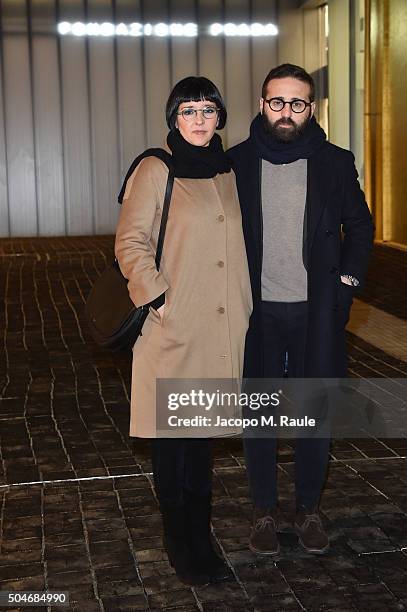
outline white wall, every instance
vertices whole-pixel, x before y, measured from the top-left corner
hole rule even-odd
[[[89,0],[43,0],[28,3],[24,0],[1,0],[0,62],[0,236],[72,235],[109,233],[114,231],[118,213],[117,196],[122,178],[133,158],[148,146],[161,146],[167,132],[164,115],[164,106],[172,85],[179,79],[192,74],[202,74],[215,81],[225,96],[229,117],[223,136],[225,145],[230,146],[246,137],[251,119],[257,111],[261,84],[266,74],[277,62],[277,42],[275,38],[228,39],[205,36],[187,39],[152,38],[95,38],[61,37],[55,32],[58,21],[195,22],[201,27],[213,22],[277,22],[276,0]]]

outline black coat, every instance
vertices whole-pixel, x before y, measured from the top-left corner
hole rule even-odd
[[[357,278],[362,286],[366,274],[369,255],[373,241],[373,226],[370,213],[359,185],[353,154],[330,143],[326,142],[308,161],[303,250],[303,259],[308,281],[308,321],[305,366],[305,377],[341,377],[346,375],[345,327],[348,320],[355,289],[341,282],[340,274],[349,274]],[[249,377],[263,377],[261,300],[262,243],[261,164],[250,138],[228,151],[236,174],[253,295],[253,310],[246,342],[244,376]]]

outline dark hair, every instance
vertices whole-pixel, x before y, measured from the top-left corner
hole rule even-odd
[[[262,88],[262,98],[265,99],[267,92],[267,88],[268,84],[271,80],[289,77],[302,81],[308,84],[310,88],[310,101],[313,102],[315,98],[315,86],[314,81],[310,74],[305,71],[302,67],[293,64],[285,63],[274,68],[269,72],[264,81]]]
[[[222,129],[225,125],[227,116],[227,112],[221,95],[218,89],[212,81],[204,77],[189,76],[183,79],[176,84],[170,94],[166,106],[166,118],[167,124],[170,130],[175,129],[178,108],[180,104],[185,102],[205,100],[215,103],[219,110],[218,117],[218,122],[217,129]]]

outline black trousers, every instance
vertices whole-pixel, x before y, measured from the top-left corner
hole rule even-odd
[[[262,302],[263,330],[264,378],[303,378],[304,372],[307,319],[307,302],[288,303],[276,302]],[[296,506],[311,510],[317,507],[326,475],[329,455],[330,440],[322,438],[297,438],[295,442],[295,472]],[[277,438],[251,438],[247,437],[244,441],[247,471],[252,499],[255,506],[261,508],[268,508],[276,506],[278,500],[277,483]]]
[[[210,495],[212,486],[212,447],[210,439],[163,439],[152,439],[152,462],[154,483],[160,503],[180,506],[185,503],[188,492],[201,496]]]

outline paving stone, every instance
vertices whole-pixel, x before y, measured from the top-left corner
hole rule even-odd
[[[80,602],[84,600],[93,601],[95,598],[95,593],[94,589],[93,584],[89,584],[83,583],[84,584],[77,583],[68,587],[61,587],[69,593],[69,602]],[[52,579],[49,579],[49,588],[51,591],[52,587]]]
[[[98,582],[98,592],[101,597],[107,597],[135,595],[143,595],[144,589],[140,581],[138,580],[130,581],[132,580],[120,580],[122,581],[106,582],[102,583]]]
[[[181,606],[175,605],[177,606],[173,606],[165,608],[149,608],[150,612],[162,612],[163,610],[167,611],[172,610],[177,610],[177,612],[197,612],[195,611],[202,609],[195,605]]]
[[[154,549],[163,549],[163,542],[162,537],[158,536],[143,538],[136,537],[133,541],[133,547],[136,552],[140,551],[144,551]]]
[[[45,579],[44,575],[39,575],[37,576],[23,578],[16,580],[3,580],[4,576],[1,576],[0,583],[0,591],[40,591],[44,590],[45,584]]]
[[[168,591],[180,590],[180,583],[173,570],[169,573],[162,573],[149,575],[143,574],[142,579],[143,586],[147,594],[150,595]]]
[[[316,588],[312,588],[304,591],[300,590],[296,590],[295,594],[297,599],[306,610],[331,610],[329,611],[338,610],[342,611],[355,610],[352,606],[351,597],[348,591],[342,588],[336,589],[328,588],[322,589]]]
[[[148,600],[150,607],[161,609],[179,605],[181,606],[186,604],[189,605],[194,604],[195,598],[190,588],[181,588],[181,589],[164,591],[149,595]]]
[[[106,612],[127,611],[131,611],[148,610],[148,603],[146,599],[143,595],[130,595],[126,596],[103,597],[102,599],[103,605]]]
[[[2,553],[0,556],[0,573],[2,566],[13,565],[20,565],[24,563],[41,562],[42,558],[42,549],[34,549],[32,550],[27,550],[8,553]]]
[[[93,578],[89,567],[87,571],[81,570],[72,570],[60,573],[56,572],[48,576],[48,582],[51,588],[51,585],[54,590],[63,589],[70,590],[70,588],[76,588],[82,585],[93,585]]]
[[[85,571],[83,572],[89,571],[90,564],[88,556],[82,555],[84,556],[67,556],[50,559],[47,560],[47,571],[50,576],[56,574],[78,570]]]
[[[21,612],[21,610],[24,610],[24,612],[47,612],[47,608],[46,607],[38,606],[33,607],[31,606],[24,606],[24,608],[7,608],[8,612]]]
[[[246,592],[251,596],[258,594],[269,594],[290,593],[291,589],[286,580],[282,572],[275,566],[273,562],[266,562],[263,564],[253,564],[241,566],[237,569],[237,574],[240,582],[244,584]]]
[[[201,609],[205,612],[226,612],[239,611],[252,612],[255,608],[248,602],[234,602],[231,604],[228,602],[205,602],[201,605]]]
[[[1,553],[4,554],[22,551],[41,550],[42,546],[42,542],[40,538],[10,539],[3,538],[1,542]]]
[[[82,599],[76,602],[72,602],[72,609],[76,612],[100,612],[102,609],[101,605],[98,601]],[[62,610],[59,607],[58,610]],[[56,609],[55,612],[59,612]]]
[[[149,578],[158,579],[162,578],[166,579],[170,576],[175,576],[175,571],[170,565],[168,559],[164,561],[145,563],[139,563],[138,566],[143,582]]]
[[[137,551],[136,555],[137,557],[138,563],[146,563],[160,561],[167,559],[167,552],[163,549],[152,548],[152,549],[141,550]]]
[[[267,596],[257,596],[251,599],[250,602],[253,606],[254,612],[265,612],[276,611],[281,612],[286,610],[290,612],[305,609],[300,604],[294,595],[284,594],[285,595]]]
[[[23,564],[21,563],[17,565],[7,565],[1,567],[1,581],[14,580],[24,578],[29,578],[34,577],[43,576],[44,572],[43,564],[39,563]]]

